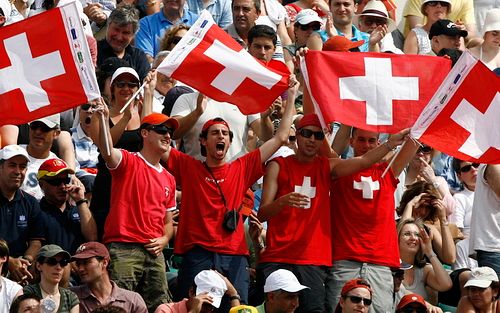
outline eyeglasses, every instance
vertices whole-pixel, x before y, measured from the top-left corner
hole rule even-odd
[[[471,171],[471,170],[473,166],[476,170],[478,168],[480,164],[478,163],[471,163],[473,164],[466,165],[462,167],[461,167],[459,171],[462,173],[466,173]]]
[[[306,138],[310,138],[314,135],[315,140],[323,140],[325,137],[324,133],[321,131],[316,131],[316,132],[309,129],[302,128],[298,131],[300,135]]]
[[[129,88],[137,88],[139,87],[139,83],[130,82],[122,81],[117,81],[119,82],[115,82],[114,85],[119,88],[124,88],[126,85]]]
[[[385,25],[387,24],[387,20],[384,18],[379,17],[363,16],[364,17],[360,20],[366,25],[369,26],[374,24],[378,26],[379,25]]]
[[[357,304],[361,302],[362,301],[364,305],[369,306],[371,305],[372,301],[373,300],[357,296],[347,295],[346,294],[345,298],[349,298],[351,302]]]
[[[426,313],[427,311],[427,309],[422,307],[405,307],[399,312],[404,313],[414,313],[412,312],[421,313]]]
[[[317,23],[310,23],[305,25],[299,24],[299,28],[303,31],[308,31],[306,30],[312,29],[313,31],[317,31],[319,30],[321,25]]]
[[[402,232],[402,236],[407,237],[415,237],[420,238],[420,233],[416,232],[407,231],[403,233]]]
[[[167,133],[171,135],[174,133],[174,129],[166,126],[164,125],[155,125],[147,129],[150,130],[151,130],[161,135],[166,135]]]
[[[44,181],[53,186],[59,186],[62,184],[68,185],[71,181],[71,177],[69,176],[66,177],[62,178],[46,179],[44,179]]]
[[[418,153],[429,154],[432,152],[432,147],[428,146],[421,146],[418,150],[417,154]]]
[[[173,36],[171,40],[171,43],[175,45],[176,44],[180,42],[180,40],[184,37],[180,36]]]
[[[64,267],[69,264],[69,261],[66,259],[62,259],[58,261],[56,258],[50,257],[52,258],[46,258],[43,263],[45,263],[49,265],[50,266],[57,266],[55,265],[60,264],[61,267]]]
[[[290,142],[295,142],[296,140],[296,136],[289,136],[288,139]]]
[[[42,122],[38,121],[34,122],[31,122],[29,126],[32,131],[39,129],[43,132],[48,132],[52,130],[54,130],[53,129],[49,127]]]
[[[426,3],[425,4],[432,7],[434,7],[438,5],[438,4],[442,6],[443,7],[449,7],[450,4],[446,2],[440,1],[430,1]]]
[[[79,107],[82,109],[82,110],[87,112],[88,111],[92,108],[93,109],[95,109],[97,106],[87,103],[88,104],[84,104]]]

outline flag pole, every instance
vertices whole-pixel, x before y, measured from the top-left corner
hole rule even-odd
[[[139,88],[132,96],[122,108],[119,112],[120,114],[124,112],[127,107],[134,101],[137,96],[144,88],[146,84],[146,82],[144,82]]]
[[[394,162],[396,158],[399,154],[403,148],[407,141],[405,140],[402,145],[400,149],[394,153],[389,163],[384,171],[381,176],[383,178],[391,167]]]

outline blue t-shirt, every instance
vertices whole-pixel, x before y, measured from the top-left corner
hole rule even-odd
[[[365,40],[364,44],[359,47],[361,53],[362,52],[368,52],[369,50],[369,40],[370,36],[368,33],[362,32],[353,25],[352,26],[352,32],[353,36],[350,40],[354,42],[360,41],[361,40]],[[325,30],[322,30],[317,32],[320,36],[323,42],[324,42],[329,38]],[[337,29],[337,31],[339,36],[344,36],[345,38],[345,35]]]

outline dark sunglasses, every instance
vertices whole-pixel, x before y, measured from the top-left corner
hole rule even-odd
[[[371,299],[363,298],[363,297],[347,295],[345,298],[349,298],[351,302],[357,304],[361,302],[362,300],[364,305],[369,306],[371,305],[372,301]]]
[[[85,104],[84,104],[79,107],[84,111],[89,111],[92,107],[93,109],[97,107],[96,106],[91,104],[87,104],[89,103]]]
[[[300,135],[306,138],[310,138],[314,135],[315,140],[322,140],[325,138],[325,134],[321,131],[316,131],[316,132],[309,129],[308,129],[303,128],[298,131]]]
[[[387,20],[384,18],[374,17],[364,16],[362,20],[362,22],[366,25],[370,25],[374,24],[379,25],[383,25],[387,24]]]
[[[175,45],[176,44],[180,42],[180,40],[184,37],[180,36],[173,36],[171,40],[171,43]]]
[[[43,263],[45,263],[49,265],[50,266],[57,266],[55,265],[60,264],[61,267],[64,267],[69,264],[69,261],[65,259],[62,259],[58,261],[56,258],[46,258]]]
[[[66,177],[62,178],[46,179],[44,179],[44,181],[53,186],[59,186],[62,184],[68,185],[71,181],[71,177],[69,176]]]
[[[150,130],[151,130],[161,135],[166,135],[167,133],[171,135],[174,133],[174,129],[166,126],[164,125],[155,125],[147,129]]]
[[[427,311],[427,309],[421,307],[415,308],[417,307],[405,307],[399,312],[404,313],[414,313],[412,312],[421,313],[426,313]]]
[[[462,173],[466,173],[470,171],[471,171],[471,170],[473,166],[476,170],[478,168],[480,164],[478,163],[471,163],[473,164],[466,165],[462,167],[461,167],[459,171]]]
[[[295,142],[296,140],[296,136],[289,136],[288,139],[290,142]]]
[[[119,82],[115,82],[114,85],[119,88],[125,88],[123,87],[128,86],[130,88],[137,88],[139,87],[139,83],[131,82],[121,81],[117,81]]]
[[[34,131],[38,129],[41,129],[42,132],[48,132],[52,130],[54,130],[53,129],[49,127],[42,122],[38,122],[38,121],[36,122],[31,122],[29,126],[32,131]]]
[[[310,23],[305,25],[299,24],[299,28],[303,31],[308,31],[306,30],[312,29],[313,31],[317,31],[319,30],[321,25],[317,23]]]
[[[440,1],[429,1],[431,2],[427,2],[426,5],[433,7],[437,6],[439,4],[443,7],[449,7],[450,4],[446,2]]]
[[[428,146],[421,146],[418,150],[417,154],[418,153],[428,154],[432,152],[432,147]]]

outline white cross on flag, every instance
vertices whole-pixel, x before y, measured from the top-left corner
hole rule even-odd
[[[225,32],[215,24],[209,12],[203,10],[198,19],[171,52],[159,66],[157,71],[174,78],[196,89],[214,100],[231,103],[237,106],[243,114],[251,114],[263,112],[272,104],[274,100],[288,88],[289,73],[284,63],[277,61],[271,61],[267,66],[253,57]]]
[[[481,163],[500,163],[500,79],[480,61],[479,61],[466,50],[462,55],[422,113],[411,130],[411,135],[425,143],[445,153],[463,160]]]
[[[401,55],[377,53],[357,53],[309,51],[301,63],[301,69],[316,112],[324,125],[336,121],[360,128],[379,132],[394,133],[406,128],[411,127],[450,69],[451,61],[438,57],[411,55]]]
[[[88,46],[75,3],[56,8],[22,21],[0,28],[0,125],[7,124],[22,124],[44,116],[60,112],[84,103],[100,96]]]

